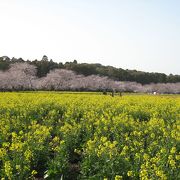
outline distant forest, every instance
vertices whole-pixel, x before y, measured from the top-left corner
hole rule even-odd
[[[99,64],[78,63],[76,59],[72,62],[65,62],[67,63],[58,62],[60,63],[54,62],[51,58],[50,61],[46,55],[44,55],[41,60],[35,60],[31,61],[22,59],[23,58],[15,58],[13,57],[12,59],[7,56],[4,56],[0,57],[0,71],[5,71],[9,69],[11,64],[17,63],[21,63],[26,62],[29,64],[36,66],[37,72],[37,76],[38,78],[45,77],[51,70],[58,69],[62,69],[71,70],[77,73],[85,76],[96,75],[104,77],[105,76],[116,81],[127,81],[140,83],[143,85],[153,83],[175,83],[180,82],[180,75],[172,75],[174,74],[167,75],[163,73],[152,73],[134,70],[125,70],[121,68],[117,68],[110,66],[106,66]]]

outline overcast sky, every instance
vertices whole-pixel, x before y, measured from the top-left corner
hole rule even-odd
[[[180,74],[180,0],[0,0],[0,56],[6,55],[10,57],[14,57],[33,60],[40,59],[45,55],[57,62],[73,61],[75,59],[79,62],[96,63],[100,63],[104,65],[110,65],[127,69],[134,69],[152,72],[158,72]]]

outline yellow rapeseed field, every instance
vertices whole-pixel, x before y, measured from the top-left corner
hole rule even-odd
[[[146,95],[127,95],[111,97],[110,95],[106,95],[95,93],[73,93],[41,92],[13,93],[0,93],[0,178],[12,180],[35,179],[41,178],[46,179],[72,179],[111,180],[130,179],[155,180],[159,179],[166,180],[170,179],[174,180],[180,178],[180,96]]]

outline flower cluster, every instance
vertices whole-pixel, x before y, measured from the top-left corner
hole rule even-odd
[[[116,95],[114,98],[96,93],[50,93],[46,92],[32,93],[0,93],[0,171],[0,178],[3,179],[62,179],[102,179],[106,180],[137,179],[178,179],[180,176],[179,172],[180,164],[180,97],[174,96],[127,95],[122,97]]]

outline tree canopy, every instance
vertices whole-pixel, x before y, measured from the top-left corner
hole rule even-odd
[[[77,59],[72,61],[73,62],[64,62],[66,63],[58,62],[60,63],[54,62],[51,58],[50,61],[46,55],[44,55],[41,60],[35,60],[31,61],[27,60],[23,60],[22,58],[16,58],[14,57],[10,59],[8,56],[4,56],[0,57],[0,70],[3,71],[8,70],[11,66],[11,64],[18,63],[26,62],[37,67],[37,77],[45,77],[51,70],[56,69],[64,69],[71,70],[77,73],[77,74],[81,74],[85,76],[95,75],[102,76],[106,76],[111,79],[118,81],[128,81],[140,83],[144,85],[144,84],[157,83],[175,83],[180,82],[180,75],[172,75],[174,74],[167,75],[163,73],[153,73],[134,70],[123,69],[121,68],[117,68],[110,66],[106,66],[99,64],[78,63]]]

